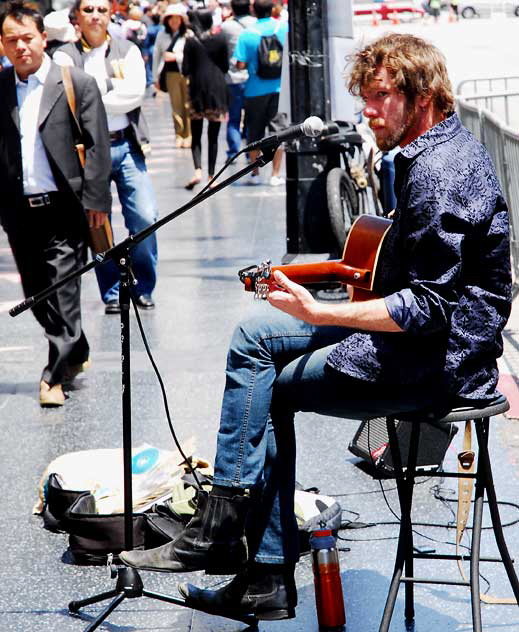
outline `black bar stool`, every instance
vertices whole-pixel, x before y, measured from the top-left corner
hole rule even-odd
[[[397,416],[399,420],[411,422],[412,426],[407,466],[404,473],[396,429],[396,419],[393,415],[386,418],[388,436],[395,474],[401,513],[400,528],[394,570],[379,632],[388,632],[400,584],[405,583],[405,623],[411,630],[414,622],[414,583],[469,585],[471,593],[473,632],[482,632],[479,577],[480,547],[484,498],[486,492],[494,534],[501,558],[507,573],[515,598],[519,604],[519,582],[504,537],[493,480],[488,445],[490,418],[503,413],[509,409],[509,404],[505,396],[499,395],[492,403],[483,408],[464,407],[451,409],[447,414],[420,416],[416,413]],[[444,472],[442,476],[457,478],[475,478],[475,486],[472,537],[470,555],[462,557],[470,560],[470,581],[454,581],[442,579],[415,578],[413,566],[415,558],[447,559],[462,560],[460,555],[448,555],[415,553],[413,547],[413,526],[411,514],[420,428],[418,419],[452,423],[468,421],[474,422],[477,437],[478,453],[476,473]]]

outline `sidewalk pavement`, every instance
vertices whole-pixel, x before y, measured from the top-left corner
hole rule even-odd
[[[18,278],[4,235],[0,235],[0,405],[2,505],[0,524],[3,548],[0,569],[0,625],[2,632],[81,632],[107,603],[87,607],[82,619],[68,615],[67,603],[115,587],[104,568],[74,566],[67,552],[67,536],[42,530],[40,517],[30,515],[43,469],[56,457],[67,452],[121,446],[120,325],[118,316],[105,316],[93,273],[83,277],[83,310],[86,332],[92,348],[92,367],[80,378],[62,410],[40,410],[37,398],[38,381],[46,355],[46,343],[31,313],[11,319],[6,311],[22,298]],[[183,445],[193,438],[196,454],[213,461],[227,344],[235,323],[247,313],[268,314],[269,306],[245,293],[236,275],[239,269],[267,258],[279,262],[285,253],[285,200],[283,188],[232,186],[159,230],[159,281],[155,295],[157,310],[141,313],[143,325],[166,388],[175,429]],[[377,631],[389,584],[395,551],[397,497],[393,480],[377,481],[347,449],[359,423],[309,414],[298,415],[296,427],[298,446],[297,478],[304,487],[317,486],[324,494],[335,495],[344,509],[344,520],[358,528],[341,530],[340,559],[348,632]],[[190,151],[173,149],[173,133],[167,100],[147,99],[146,110],[151,127],[153,152],[148,161],[162,217],[192,197],[182,186],[192,175]],[[160,632],[231,632],[245,629],[242,624],[142,598],[124,601],[99,629],[112,632]],[[148,444],[174,449],[165,417],[161,393],[132,316],[132,445]],[[452,553],[453,528],[433,526],[452,524],[454,485],[438,476],[421,477],[416,492],[417,544],[432,544],[439,552]],[[424,585],[416,588],[416,619],[418,632],[459,632],[471,630],[470,597],[466,587]],[[502,509],[512,556],[519,556],[517,509],[519,436],[512,443],[515,421],[498,419],[490,436],[498,497],[511,503]],[[299,601],[295,620],[260,623],[259,632],[318,632],[310,558],[305,556],[296,571]],[[195,573],[177,575],[142,573],[146,589],[175,596],[177,582],[188,581],[214,588],[227,579]],[[511,606],[483,606],[484,632],[497,629],[519,630],[519,612]],[[492,594],[511,594],[500,565],[488,563],[482,570]],[[507,333],[505,373],[516,375],[515,314]],[[455,562],[440,562],[431,574],[458,579]],[[397,600],[391,632],[403,631],[403,591]],[[454,470],[461,432],[446,453],[445,468]],[[484,530],[482,555],[495,555],[495,546]],[[124,235],[122,216],[115,212],[115,230],[117,241]]]

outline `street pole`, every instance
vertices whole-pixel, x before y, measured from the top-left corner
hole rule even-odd
[[[288,44],[288,59],[290,95],[290,103],[283,104],[286,112],[290,106],[290,118],[292,123],[300,122],[309,116],[316,115],[325,120],[353,120],[353,102],[346,90],[343,75],[346,57],[353,48],[352,0],[288,0],[290,26]],[[323,150],[318,139],[304,138],[288,145],[286,153],[287,185],[286,210],[287,246],[286,262],[292,260],[295,255],[309,253],[333,253],[336,242],[332,234],[328,213],[326,190],[326,176],[331,169],[340,166],[340,152],[329,145]]]
[[[287,228],[287,251],[286,260],[292,259],[295,254],[312,253],[328,253],[333,247],[333,238],[328,217],[326,197],[326,176],[331,168],[340,166],[340,155],[338,151],[320,151],[318,139],[304,138],[287,146],[286,155],[287,187],[286,206]],[[299,122],[312,115],[318,116],[324,120],[329,120],[331,115],[327,36],[327,0],[289,0],[288,7],[290,22],[289,43],[290,96],[291,122]]]

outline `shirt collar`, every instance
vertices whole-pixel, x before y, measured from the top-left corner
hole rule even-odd
[[[33,78],[43,85],[47,77],[48,73],[50,69],[51,63],[50,57],[45,53],[43,57],[42,63],[39,68],[36,72],[29,75],[28,80]],[[27,85],[27,82],[20,79],[15,71],[16,85],[19,86],[19,85],[23,86]]]
[[[408,159],[413,159],[421,152],[430,147],[435,146],[448,140],[458,134],[461,130],[461,123],[457,114],[453,113],[445,119],[428,130],[417,138],[412,142],[401,149],[401,155]]]
[[[106,37],[104,42],[100,46],[94,47],[90,45],[83,35],[80,40],[82,52],[87,53],[98,50],[106,51],[108,47],[111,37],[107,32]]]

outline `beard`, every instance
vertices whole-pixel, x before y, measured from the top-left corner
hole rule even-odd
[[[381,118],[371,119],[369,125],[374,133],[377,146],[381,151],[389,151],[400,145],[402,141],[408,134],[415,124],[415,115],[411,106],[407,106],[400,123],[397,127],[391,130],[387,127],[385,119]],[[379,129],[384,135],[376,135]],[[372,128],[372,125],[380,128],[377,130]]]

